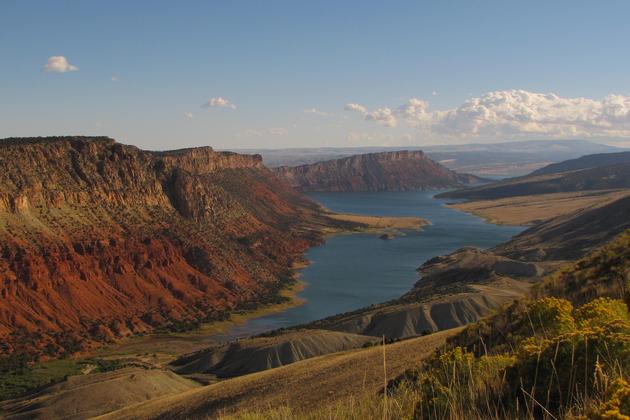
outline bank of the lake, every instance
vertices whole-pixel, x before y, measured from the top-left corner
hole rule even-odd
[[[380,240],[378,235],[373,232],[331,236],[323,245],[308,250],[305,258],[311,263],[300,271],[301,279],[307,286],[296,296],[305,303],[280,312],[253,319],[232,327],[215,338],[222,340],[229,340],[280,328],[306,323],[332,315],[349,311],[398,297],[408,291],[418,279],[417,268],[428,259],[451,252],[465,246],[488,248],[504,242],[525,228],[518,226],[493,225],[478,217],[446,206],[446,200],[434,199],[435,191],[416,192],[340,193],[312,193],[311,197],[332,211],[340,213],[392,217],[408,217],[425,219],[430,223],[422,226],[422,230],[403,230],[391,240]]]

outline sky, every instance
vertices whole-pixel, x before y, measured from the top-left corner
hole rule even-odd
[[[60,135],[107,135],[121,142],[155,150],[207,145],[221,149],[256,148],[436,145],[538,139],[590,139],[598,142],[630,146],[630,1],[344,1],[340,0],[296,1],[54,1],[0,0],[0,137]]]

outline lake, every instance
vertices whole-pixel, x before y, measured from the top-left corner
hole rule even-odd
[[[307,285],[299,295],[306,300],[305,304],[280,313],[257,318],[232,328],[226,334],[216,338],[220,340],[230,340],[274,329],[306,323],[332,315],[357,309],[368,305],[385,301],[398,297],[408,291],[419,278],[416,269],[430,258],[451,252],[465,246],[488,248],[504,242],[525,228],[518,226],[501,226],[488,223],[478,217],[445,207],[446,201],[433,198],[437,191],[412,192],[344,193],[314,193],[309,196],[334,212],[387,216],[420,216],[432,222],[421,231],[408,231],[392,240],[379,239],[377,234],[348,234],[329,237],[325,244],[310,249],[305,256],[312,263],[301,271],[301,278]]]

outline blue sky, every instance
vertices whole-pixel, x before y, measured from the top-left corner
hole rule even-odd
[[[0,8],[0,137],[68,134],[107,135],[151,150],[209,144],[218,148],[436,144],[545,138],[587,138],[610,143],[626,143],[630,137],[630,24],[630,2],[542,1],[271,1],[178,2],[168,1],[1,1]],[[67,61],[49,65],[50,57],[62,57]]]

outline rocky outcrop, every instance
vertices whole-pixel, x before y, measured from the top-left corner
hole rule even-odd
[[[467,174],[459,174],[430,159],[421,151],[397,151],[379,153],[363,154],[301,166],[274,168],[275,173],[295,188],[304,191],[404,191],[454,187],[481,183],[483,179]]]
[[[281,182],[261,164],[261,157],[216,152],[209,147],[168,152],[151,152],[120,144],[109,138],[58,137],[0,140],[0,281],[0,355],[16,351],[57,355],[75,351],[91,343],[163,327],[186,328],[200,320],[220,318],[233,309],[275,301],[278,290],[289,282],[290,265],[308,246],[320,240],[319,227],[329,222],[320,213],[319,206]]]

